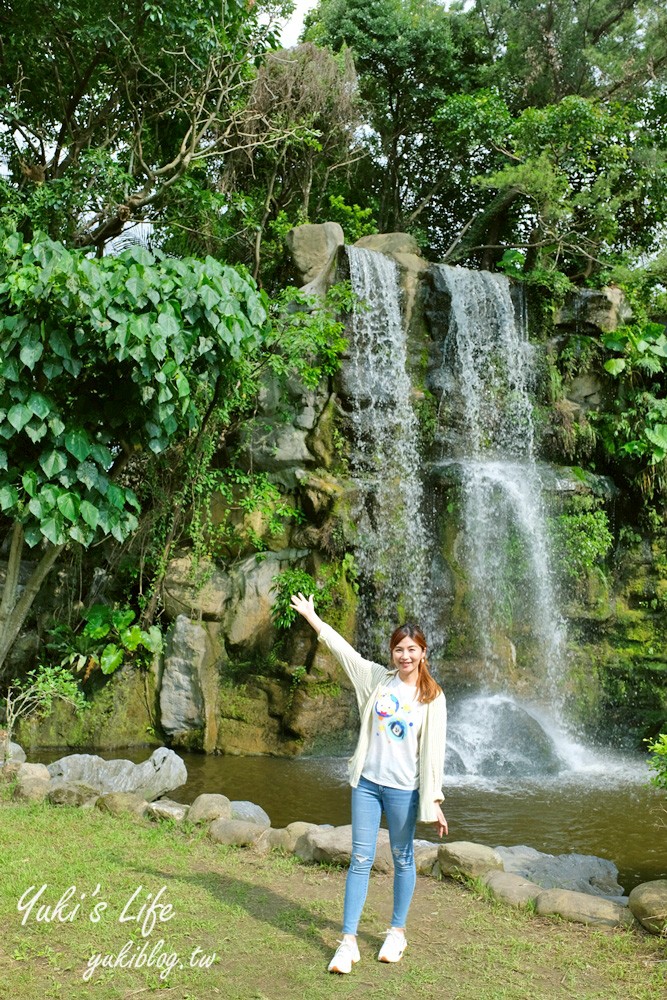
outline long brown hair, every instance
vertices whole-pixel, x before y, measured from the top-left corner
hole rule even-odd
[[[393,653],[394,648],[405,638],[411,638],[421,647],[424,653],[418,668],[417,686],[419,701],[426,704],[434,700],[443,691],[431,674],[425,653],[427,648],[425,636],[419,626],[411,623],[405,623],[397,628],[392,634],[389,641],[390,653]]]

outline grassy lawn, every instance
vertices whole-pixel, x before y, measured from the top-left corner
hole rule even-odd
[[[154,994],[173,1000],[311,1000],[370,996],[379,1000],[445,997],[455,1000],[523,1000],[550,997],[584,1000],[663,1000],[667,987],[667,942],[638,932],[604,932],[538,917],[495,904],[454,882],[419,878],[408,929],[409,948],[397,967],[375,961],[390,912],[391,878],[373,875],[360,936],[362,960],[346,978],[327,974],[326,967],[339,935],[345,872],[307,865],[276,853],[267,857],[211,844],[200,831],[110,817],[99,812],[58,807],[3,804],[0,809],[0,997],[11,1000],[145,998]]]

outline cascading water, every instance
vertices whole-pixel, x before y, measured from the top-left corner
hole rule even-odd
[[[354,448],[351,457],[351,474],[359,495],[354,514],[358,532],[356,556],[361,578],[360,644],[370,652],[385,655],[387,638],[399,620],[414,619],[427,626],[427,541],[422,514],[422,489],[418,442],[418,423],[411,404],[411,384],[406,368],[406,345],[402,319],[397,264],[381,253],[357,248],[348,248],[351,285],[362,304],[354,311],[348,359],[341,373],[353,428]]]
[[[439,464],[441,478],[458,483],[462,494],[462,554],[475,605],[471,615],[487,667],[489,687],[452,705],[448,739],[447,783],[478,781],[500,794],[506,778],[515,796],[520,779],[529,795],[547,782],[600,781],[611,775],[637,782],[637,763],[588,749],[569,736],[559,718],[559,686],[565,636],[552,585],[545,505],[536,452],[531,391],[535,367],[533,351],[515,317],[508,281],[501,276],[438,265],[434,277],[451,299],[450,320],[443,342],[443,365],[432,381],[441,394],[443,459]],[[356,556],[360,572],[360,645],[370,656],[384,657],[388,633],[399,619],[413,618],[424,624],[436,648],[440,621],[431,611],[448,607],[446,572],[433,570],[430,554],[438,548],[424,521],[418,430],[406,360],[397,266],[382,253],[348,247],[352,288],[363,303],[353,316],[348,357],[341,369],[342,390],[354,437],[350,472],[358,494],[354,516],[357,529]],[[522,704],[502,688],[497,647],[504,637],[525,652],[527,631],[531,633],[533,660],[544,665],[541,707]]]
[[[456,399],[454,433],[448,438],[448,454],[442,465],[456,467],[462,492],[463,559],[470,582],[481,649],[489,679],[499,679],[497,646],[503,637],[513,645],[512,622],[520,617],[527,620],[536,646],[535,657],[544,664],[553,706],[560,702],[558,686],[562,664],[564,628],[557,609],[551,575],[547,527],[541,481],[535,457],[535,435],[530,391],[534,376],[534,352],[520,329],[505,276],[439,265],[436,270],[451,298],[449,325],[443,347],[443,364],[439,379],[445,406]]]

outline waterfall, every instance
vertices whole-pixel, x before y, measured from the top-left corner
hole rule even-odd
[[[535,455],[535,430],[530,393],[535,373],[534,352],[517,321],[507,278],[500,275],[441,265],[435,271],[451,297],[450,320],[443,347],[443,366],[437,379],[442,395],[442,407],[450,411],[453,424],[446,441],[447,456],[441,466],[456,466],[462,494],[462,558],[472,593],[474,618],[489,678],[498,680],[499,644],[504,636],[514,650],[512,631],[520,620],[526,623],[536,644],[535,659],[544,663],[552,703],[557,707],[565,629],[557,610],[551,572],[548,533],[543,491]]]
[[[356,558],[360,573],[359,644],[370,654],[385,657],[388,637],[396,626],[409,619],[428,629],[427,539],[422,514],[422,489],[418,423],[411,403],[412,389],[406,366],[406,340],[403,326],[397,265],[383,253],[357,248],[348,248],[351,284],[360,301],[352,316],[349,355],[340,375],[350,411],[354,444],[349,468],[358,497],[353,514],[357,530]]]

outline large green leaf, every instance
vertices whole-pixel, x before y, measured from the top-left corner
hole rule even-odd
[[[64,470],[67,466],[67,458],[63,453],[55,449],[50,449],[52,450],[42,453],[39,458],[39,463],[47,477],[51,478]]]
[[[613,375],[619,375],[626,367],[626,361],[623,359],[611,359],[604,363],[604,369]]]
[[[51,542],[55,545],[63,544],[66,540],[66,536],[63,523],[62,518],[55,515],[51,515],[40,522],[40,529],[43,535]]]
[[[19,402],[10,408],[7,415],[7,419],[17,432],[20,432],[23,428],[31,419],[33,414],[29,407]]]
[[[124,509],[125,503],[125,494],[122,488],[118,487],[113,483],[109,483],[108,489],[106,495],[106,500],[119,510]]]
[[[667,424],[657,424],[652,427],[647,427],[645,430],[646,438],[665,452],[667,452]]]
[[[150,651],[154,653],[158,653],[161,652],[163,644],[163,637],[161,631],[157,626],[153,625],[148,630],[143,632],[142,644]]]
[[[25,432],[33,443],[36,443],[44,438],[48,430],[46,422],[37,422],[31,421],[25,428]]]
[[[50,333],[49,341],[52,351],[59,357],[67,360],[71,359],[71,342],[69,336],[57,328]]]
[[[139,625],[134,625],[124,629],[119,629],[120,636],[120,640],[125,649],[132,652],[136,650],[140,644],[143,645],[143,633]]]
[[[22,345],[20,352],[20,359],[26,367],[33,371],[35,365],[42,355],[44,346],[40,339],[35,334],[33,337]]]
[[[140,277],[135,275],[129,278],[125,285],[126,290],[136,303],[145,292],[148,287],[147,283]]]
[[[18,493],[16,489],[13,485],[3,485],[0,489],[0,509],[4,511],[14,507],[18,501]]]
[[[59,495],[57,503],[58,508],[65,518],[74,523],[78,518],[80,503],[78,496],[74,493],[69,492]]]
[[[80,507],[80,515],[87,525],[93,529],[97,528],[99,517],[99,513],[97,508],[87,500],[82,500]]]
[[[65,435],[65,448],[81,462],[87,458],[91,450],[90,442],[87,433],[82,429],[76,429]]]
[[[169,339],[176,337],[179,333],[181,328],[179,323],[175,316],[165,312],[162,312],[158,317],[157,323],[162,331],[163,336]]]
[[[49,419],[48,424],[52,434],[53,434],[54,438],[58,438],[63,432],[65,428],[65,425],[62,420],[58,416],[54,416]]]
[[[112,673],[120,667],[124,658],[124,650],[113,643],[109,643],[104,649],[100,661],[100,666],[103,673],[108,675]]]
[[[43,501],[42,496],[33,496],[28,503],[28,509],[34,516],[40,520],[45,516],[49,508]]]
[[[8,380],[18,382],[20,377],[19,372],[19,367],[17,359],[14,357],[10,357],[0,364],[0,375],[1,375]]]
[[[90,449],[90,453],[92,457],[104,470],[108,470],[113,465],[113,457],[109,448],[104,445],[97,443],[92,443]]]
[[[39,481],[36,473],[32,470],[27,470],[22,477],[22,481],[23,487],[29,497],[34,497],[36,493]]]
[[[79,522],[78,524],[73,524],[69,529],[69,536],[75,541],[86,547],[90,545],[94,538],[94,531],[88,528],[84,528]]]
[[[51,406],[47,398],[40,393],[34,391],[27,400],[27,405],[35,416],[43,420],[51,411]]]
[[[76,472],[78,480],[84,484],[87,488],[92,490],[97,487],[100,479],[100,474],[96,465],[92,462],[88,461],[84,461],[77,467]]]

